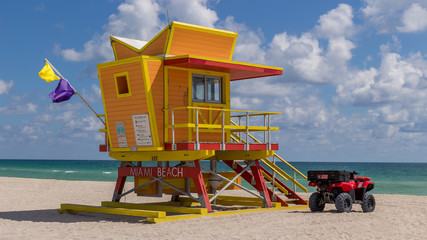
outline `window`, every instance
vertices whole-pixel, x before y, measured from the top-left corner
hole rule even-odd
[[[128,74],[127,72],[122,72],[124,73],[120,73],[114,74],[116,89],[118,99],[119,98],[123,97],[127,97],[131,96]]]
[[[193,101],[200,102],[222,103],[222,78],[217,76],[199,75],[193,74]]]

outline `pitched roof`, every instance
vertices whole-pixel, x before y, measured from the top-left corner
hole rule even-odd
[[[128,45],[133,48],[137,51],[138,51],[148,43],[149,42],[145,41],[134,39],[122,37],[115,36],[111,35],[111,39],[114,40],[122,42],[123,44]]]

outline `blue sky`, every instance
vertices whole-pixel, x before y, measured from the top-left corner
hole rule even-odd
[[[47,57],[98,112],[103,112],[96,69],[96,64],[113,60],[113,56],[108,37],[114,35],[148,41],[168,24],[167,13],[170,21],[179,21],[238,32],[239,36],[233,60],[282,67],[285,75],[279,77],[233,82],[232,87],[232,109],[280,111],[284,114],[274,119],[274,124],[282,129],[273,138],[280,143],[280,153],[289,161],[356,161],[389,162],[427,162],[427,1],[379,0],[347,1],[247,1],[169,0],[30,1],[24,4],[18,1],[0,1],[0,159],[108,159],[107,154],[96,152],[104,138],[98,131],[102,126],[76,95],[68,102],[53,104],[47,95],[56,87],[56,82],[46,83],[36,75],[44,65],[43,58]]]

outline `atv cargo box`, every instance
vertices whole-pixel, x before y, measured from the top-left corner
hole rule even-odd
[[[309,181],[314,182],[349,182],[349,181],[351,177],[351,172],[342,170],[325,170],[321,171],[308,171],[307,176]]]

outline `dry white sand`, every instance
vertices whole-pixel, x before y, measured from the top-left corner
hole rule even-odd
[[[62,203],[70,203],[94,205],[99,206],[101,201],[107,201],[111,199],[115,183],[109,182],[69,181],[14,178],[0,177],[0,239],[426,239],[427,233],[427,197],[423,196],[391,195],[375,194],[377,206],[373,213],[362,213],[360,205],[354,205],[352,213],[336,213],[334,205],[328,204],[323,213],[312,213],[308,210],[298,211],[273,211],[246,213],[223,216],[207,217],[154,224],[150,224],[137,217],[127,217],[93,213],[71,214],[58,214],[55,209]],[[127,202],[160,201],[156,198],[146,199],[130,194],[123,200]],[[131,182],[125,189],[131,189]],[[307,198],[308,194],[302,195]]]

